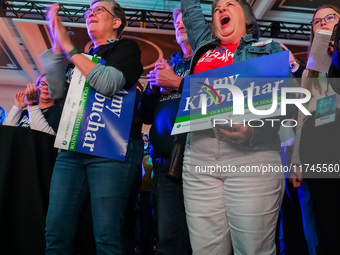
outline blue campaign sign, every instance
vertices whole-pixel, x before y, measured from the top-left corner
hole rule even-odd
[[[91,155],[109,158],[124,162],[128,144],[135,102],[137,83],[129,87],[122,88],[112,97],[107,97],[94,90],[87,81],[85,77],[77,67],[73,72],[72,78],[65,103],[55,143],[56,147],[61,149],[79,152]],[[96,63],[105,65],[105,61],[97,57],[83,54]]]
[[[77,140],[76,151],[88,154],[124,161],[128,145],[135,100],[136,92],[136,84],[128,89],[122,89],[111,98],[110,97],[106,97],[96,91],[91,86]]]
[[[192,75],[185,77],[179,109],[172,134],[209,128],[210,119],[214,116],[223,117],[231,119],[238,115],[242,115],[249,119],[257,109],[268,110],[273,103],[275,107],[280,108],[279,103],[281,99],[281,88],[287,86],[289,73],[289,51],[282,52],[256,58]],[[275,100],[273,100],[273,95],[276,95]],[[248,106],[251,101],[251,107]]]
[[[273,88],[277,83],[280,88],[287,85],[287,79],[289,72],[289,55],[288,51],[278,53],[252,59],[200,73],[188,76],[184,78],[184,85],[178,115],[177,117],[201,113],[201,95],[206,93],[211,99],[210,105],[208,101],[208,111],[233,105],[233,94],[226,85],[233,85],[239,88],[246,94],[248,88],[253,87],[253,102],[263,99],[271,98]],[[247,97],[245,96],[244,103],[247,103]]]

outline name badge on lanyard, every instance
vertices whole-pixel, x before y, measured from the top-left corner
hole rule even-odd
[[[320,126],[325,124],[330,123],[335,121],[336,113],[336,94],[332,94],[334,95],[327,96],[319,99],[317,101],[316,109],[315,126]]]

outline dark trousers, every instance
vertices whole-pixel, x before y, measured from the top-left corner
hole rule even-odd
[[[284,255],[293,255],[297,254],[302,255],[308,255],[308,249],[306,241],[304,235],[303,230],[302,219],[299,202],[298,198],[297,191],[287,179],[286,182],[286,188],[282,204],[281,212],[282,222],[282,227],[284,239]]]
[[[280,249],[277,249],[277,252],[281,250],[281,254],[289,255],[293,255],[297,254],[302,255],[308,255],[308,249],[306,241],[304,235],[303,230],[302,219],[299,201],[297,191],[287,179],[286,182],[286,186],[280,213],[280,218],[279,224],[282,224],[283,237],[283,241],[280,242]],[[280,152],[281,160],[283,165],[287,167],[290,163],[292,152],[289,147],[284,147]]]
[[[140,250],[142,255],[152,255],[153,253],[155,233],[154,229],[153,206],[153,191],[153,190],[140,192],[139,197],[139,244]]]
[[[304,176],[306,176],[309,187],[316,218],[316,226],[319,242],[319,247],[318,254],[323,255],[328,255],[339,254],[340,226],[340,172],[331,171],[331,166],[340,166],[340,155],[339,151],[340,139],[340,115],[337,113],[336,121],[319,127],[315,127],[314,113],[305,123],[301,133],[300,152],[301,161],[304,165]],[[310,167],[314,166],[316,169],[318,164],[325,165],[325,172],[317,172]],[[309,164],[309,168],[307,169],[305,164]]]
[[[166,176],[165,177],[167,163],[165,159],[159,158],[153,159],[154,173],[154,181],[155,189],[154,187],[157,214],[158,234],[158,243],[156,249],[156,255],[173,255],[178,254],[182,255],[191,254],[191,249],[190,245],[183,198],[183,190],[181,181],[177,181]]]
[[[339,254],[340,226],[340,179],[309,179],[308,183],[311,195],[311,199],[313,204],[316,218],[316,227],[318,235],[319,247],[318,251],[318,255],[326,255]]]

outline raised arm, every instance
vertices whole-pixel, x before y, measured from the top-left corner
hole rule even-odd
[[[195,51],[199,46],[202,42],[207,41],[213,38],[215,38],[211,32],[209,25],[204,16],[199,0],[181,0],[182,19],[185,26],[186,30],[192,50]]]

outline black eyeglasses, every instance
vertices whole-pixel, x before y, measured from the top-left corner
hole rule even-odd
[[[323,18],[318,18],[311,21],[311,24],[314,26],[320,26],[323,19],[324,20],[325,20],[326,23],[329,23],[334,21],[336,17],[337,19],[338,15],[334,13],[335,14],[329,14],[327,15]]]
[[[85,10],[84,16],[86,20],[90,15],[91,12],[92,14],[92,12],[96,15],[100,13],[104,10],[108,12],[111,16],[115,17],[108,9],[103,6],[97,6],[93,8],[89,8],[86,12]]]
[[[48,86],[48,83],[44,82],[46,81],[41,81],[37,86],[38,88],[42,86]]]

